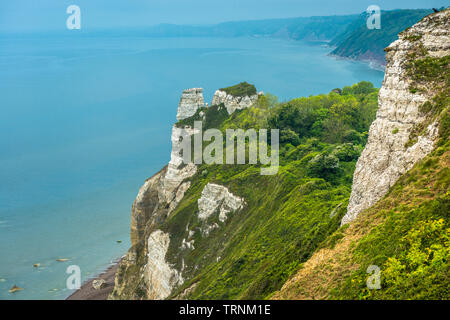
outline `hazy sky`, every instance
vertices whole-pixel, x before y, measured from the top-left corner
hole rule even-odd
[[[49,29],[53,30],[64,29],[67,17],[66,8],[73,3],[81,8],[82,20],[82,28],[104,28],[128,26],[144,26],[162,23],[185,24],[211,24],[225,21],[324,15],[338,15],[363,12],[370,4],[379,5],[382,10],[387,10],[399,8],[425,8],[449,6],[450,0],[340,0],[0,0],[0,31],[41,30]]]

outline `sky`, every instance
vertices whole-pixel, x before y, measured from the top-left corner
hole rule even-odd
[[[61,30],[65,28],[68,15],[65,11],[69,5],[78,5],[81,10],[82,28],[143,27],[162,23],[183,24],[212,24],[229,21],[310,16],[337,15],[360,13],[366,10],[369,5],[377,5],[383,10],[388,10],[400,8],[425,8],[449,6],[450,0],[306,0],[0,0],[0,32],[55,30]]]

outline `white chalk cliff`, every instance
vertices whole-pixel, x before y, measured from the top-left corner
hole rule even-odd
[[[352,191],[346,215],[342,218],[342,224],[348,223],[357,217],[360,212],[370,207],[384,196],[399,178],[433,150],[438,136],[438,122],[427,123],[426,115],[420,112],[420,107],[434,96],[433,88],[423,91],[410,90],[413,80],[408,74],[408,63],[411,59],[411,53],[418,51],[427,52],[428,56],[438,58],[448,55],[450,50],[449,10],[425,18],[399,36],[399,40],[395,41],[387,48],[385,76],[379,95],[379,107],[375,121],[371,125],[369,132],[368,143],[357,162],[353,180]],[[411,134],[415,127],[422,124],[426,129],[417,137],[417,141],[413,144],[408,144],[411,138]]]

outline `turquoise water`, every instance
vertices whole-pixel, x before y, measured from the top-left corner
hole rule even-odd
[[[330,50],[319,43],[308,43],[262,38],[213,38],[157,39],[101,36],[43,36],[0,37],[0,299],[62,299],[72,292],[66,288],[66,268],[70,265],[80,265],[83,282],[102,271],[113,261],[125,253],[129,246],[130,207],[139,188],[146,179],[168,162],[170,154],[170,133],[182,89],[193,87],[205,87],[205,99],[210,102],[215,89],[244,81],[254,83],[258,89],[277,95],[281,100],[325,92],[366,79],[379,87],[384,74],[361,63],[338,60],[325,56]],[[11,295],[7,290],[15,284],[25,289]],[[57,258],[67,258],[68,262],[56,262]],[[33,268],[33,263],[41,263],[41,268]]]

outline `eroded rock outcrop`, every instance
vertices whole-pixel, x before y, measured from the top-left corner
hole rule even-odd
[[[212,183],[208,183],[203,190],[200,198],[198,201],[198,207],[199,209],[198,216],[200,220],[205,220],[209,218],[215,212],[219,211],[219,221],[224,222],[227,218],[227,214],[233,211],[241,209],[245,203],[243,199],[239,197],[232,194],[226,187]]]
[[[241,210],[245,204],[244,199],[232,194],[225,186],[217,185],[219,184],[208,183],[202,191],[201,197],[198,200],[198,210],[199,208],[198,216],[199,220],[205,222],[201,229],[203,236],[207,236],[214,230],[220,228],[219,224],[217,222],[209,223],[207,221],[213,214],[218,213],[218,219],[222,224],[228,219],[227,214]]]
[[[350,222],[362,211],[371,206],[385,195],[398,179],[418,161],[422,159],[432,151],[439,134],[438,121],[431,121],[428,115],[421,111],[421,107],[435,96],[438,90],[429,84],[418,90],[414,88],[414,75],[409,72],[411,61],[416,56],[436,58],[448,56],[450,52],[450,26],[449,21],[450,11],[446,10],[426,17],[411,28],[400,34],[399,39],[391,44],[387,49],[387,62],[384,81],[379,93],[379,107],[376,119],[370,127],[368,142],[357,163],[353,181],[352,191],[346,215],[342,219],[343,224]],[[418,128],[423,128],[413,140],[414,132]]]
[[[219,105],[223,103],[227,110],[228,114],[231,114],[238,110],[244,109],[249,107],[256,102],[258,98],[257,94],[252,95],[236,96],[228,93],[222,90],[217,90],[214,95],[212,100],[211,105]]]

